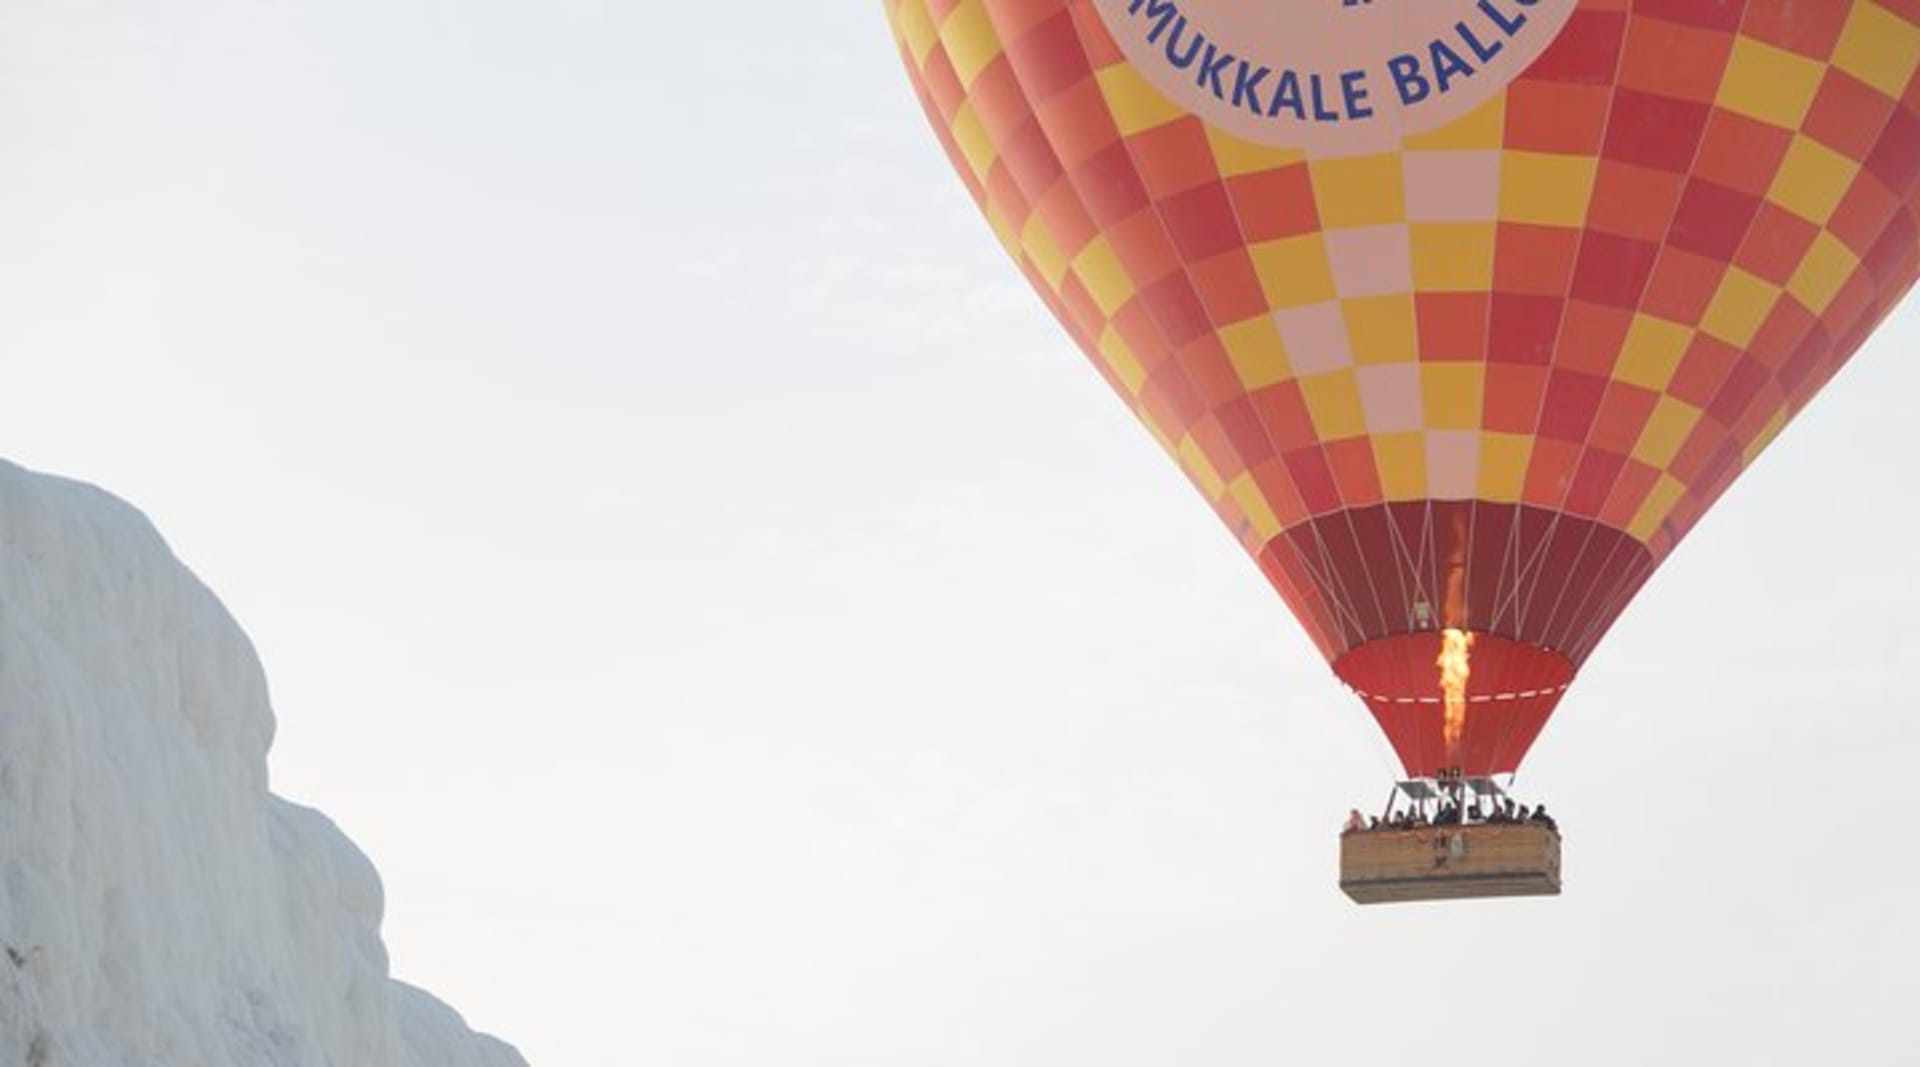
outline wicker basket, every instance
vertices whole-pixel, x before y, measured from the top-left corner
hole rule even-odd
[[[1340,887],[1351,899],[1362,904],[1509,896],[1558,895],[1561,890],[1560,866],[1561,838],[1556,831],[1538,823],[1464,825],[1353,832],[1341,837]]]

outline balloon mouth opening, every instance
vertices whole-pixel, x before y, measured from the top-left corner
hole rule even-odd
[[[1367,705],[1411,776],[1448,773],[1480,775],[1513,772],[1576,675],[1573,663],[1562,653],[1497,635],[1472,633],[1468,653],[1461,649],[1461,639],[1434,629],[1371,640],[1339,656],[1332,665],[1337,676]],[[1445,662],[1449,650],[1471,657],[1449,669]]]
[[[1436,668],[1436,658],[1448,646],[1444,630],[1391,636],[1367,642],[1338,657],[1332,666],[1340,680],[1369,704],[1443,706],[1446,702],[1445,668]],[[1572,663],[1560,653],[1495,635],[1474,632],[1471,636],[1471,671],[1464,681],[1464,695],[1468,706],[1538,697],[1545,691],[1562,692],[1570,685],[1575,673]]]

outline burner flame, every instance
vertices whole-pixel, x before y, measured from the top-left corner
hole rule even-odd
[[[1445,713],[1443,731],[1449,762],[1458,764],[1458,748],[1464,733],[1467,707],[1467,685],[1471,674],[1470,657],[1475,635],[1467,631],[1449,627],[1442,631],[1442,649],[1436,661],[1440,671]]]

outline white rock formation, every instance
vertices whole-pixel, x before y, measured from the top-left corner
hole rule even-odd
[[[456,1013],[425,993],[391,980],[378,930],[383,903],[379,877],[367,858],[323,815],[277,798],[268,791],[266,759],[274,728],[263,671],[249,641],[213,594],[177,561],[144,516],[94,487],[33,474],[0,461],[0,1066],[257,1067],[433,1067],[525,1065],[512,1047],[469,1030]]]

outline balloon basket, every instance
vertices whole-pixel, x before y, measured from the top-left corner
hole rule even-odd
[[[1366,904],[1520,896],[1552,896],[1560,894],[1561,837],[1555,830],[1538,823],[1506,823],[1367,830],[1342,835],[1340,857],[1340,887],[1355,903]]]

